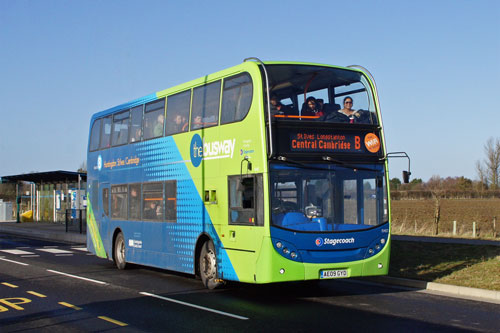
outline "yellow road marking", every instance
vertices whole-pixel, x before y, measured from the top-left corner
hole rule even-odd
[[[31,294],[38,297],[43,298],[47,297],[48,296],[32,291],[27,291],[27,293]]]
[[[13,288],[18,288],[18,286],[16,285],[11,284],[6,282],[2,282],[3,285]]]
[[[119,326],[128,326],[128,324],[115,320],[105,316],[98,316],[98,318],[115,324]]]
[[[75,310],[82,310],[82,308],[76,306],[65,302],[59,302],[58,304],[71,308]]]

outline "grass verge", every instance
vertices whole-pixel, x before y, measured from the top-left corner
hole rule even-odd
[[[469,287],[500,291],[500,247],[495,246],[433,243],[398,241],[393,240],[391,249],[390,276]]]

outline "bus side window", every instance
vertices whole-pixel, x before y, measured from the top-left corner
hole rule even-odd
[[[127,219],[128,203],[128,186],[126,185],[111,186],[111,194],[112,204],[111,211],[112,219]]]
[[[140,220],[141,218],[141,184],[131,184],[129,187],[129,219],[132,220]]]
[[[191,98],[191,89],[168,97],[167,102],[166,135],[170,135],[178,133],[188,131],[188,126],[189,114]]]
[[[103,211],[106,216],[109,216],[109,188],[103,188],[102,190],[103,192],[102,196],[103,204],[102,202]]]
[[[141,141],[142,135],[143,110],[143,105],[141,105],[131,109],[130,122],[129,139],[129,143],[137,142]]]
[[[224,87],[222,100],[221,119],[221,124],[231,123],[242,120],[247,114],[250,108],[252,100],[253,89],[251,77],[247,72],[224,80]]]
[[[100,136],[101,126],[102,119],[97,119],[92,126],[90,139],[89,150],[90,151],[94,151],[98,149],[99,149]]]
[[[143,219],[147,220],[162,221],[163,219],[164,206],[163,199],[163,183],[144,183],[143,186]]]
[[[110,147],[111,137],[111,131],[112,123],[111,116],[109,116],[102,119],[101,134],[100,145],[100,149],[105,149]]]
[[[193,96],[191,120],[191,130],[215,126],[218,124],[218,119],[220,99],[221,80],[199,87],[195,88],[193,92]]]
[[[165,181],[165,195],[166,199],[165,204],[165,220],[168,222],[177,222],[177,183],[176,179],[171,181]]]
[[[144,117],[144,131],[143,136],[144,140],[146,140],[163,136],[164,130],[165,101],[165,99],[161,99],[161,100],[146,104],[145,108]]]
[[[263,215],[262,174],[242,177],[238,176],[228,176],[229,194],[229,224],[248,224],[261,226],[264,224]]]
[[[111,139],[112,146],[116,146],[126,144],[128,140],[129,132],[129,111],[125,111],[114,115],[113,118],[113,122],[112,141]]]

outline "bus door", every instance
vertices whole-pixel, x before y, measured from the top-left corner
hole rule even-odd
[[[225,247],[232,249],[238,256],[253,260],[252,263],[255,264],[257,252],[261,246],[264,221],[264,200],[263,181],[262,174],[251,174],[245,175],[228,176],[228,224],[224,226],[223,234],[225,235]]]
[[[104,241],[108,240],[107,234],[109,225],[110,215],[110,183],[99,183],[99,205],[98,203],[99,210],[97,216],[96,214],[96,219],[99,230],[101,236]]]

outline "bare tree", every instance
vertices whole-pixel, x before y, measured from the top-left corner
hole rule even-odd
[[[487,183],[486,171],[481,162],[482,161],[476,161],[476,171],[479,178],[480,186],[481,186],[480,190],[484,192],[484,188]]]
[[[439,231],[440,216],[441,204],[441,200],[443,196],[444,191],[443,186],[443,181],[441,177],[437,175],[433,175],[429,180],[426,185],[431,192],[435,203],[434,220],[434,235],[438,235]]]
[[[476,164],[476,170],[481,181],[486,184],[492,189],[496,189],[499,187],[500,169],[500,138],[489,138],[484,147],[484,151],[486,156],[483,162],[477,161]]]
[[[87,168],[86,161],[83,161],[80,165],[79,170],[78,168],[77,172],[83,172],[83,173],[87,172]]]

